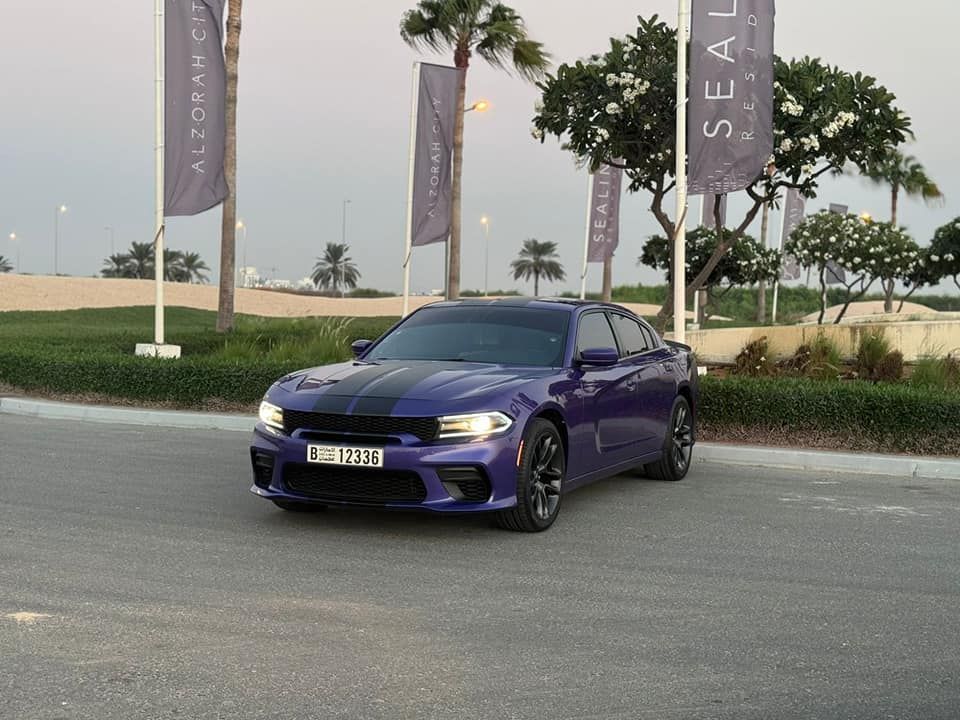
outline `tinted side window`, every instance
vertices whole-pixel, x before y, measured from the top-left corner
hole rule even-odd
[[[617,348],[617,343],[605,313],[592,313],[581,317],[579,328],[577,346],[577,355],[586,349]]]
[[[623,344],[623,350],[624,356],[636,355],[654,349],[650,336],[638,322],[622,315],[614,314],[613,319],[614,325]]]

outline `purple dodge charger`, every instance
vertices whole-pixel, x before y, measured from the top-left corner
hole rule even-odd
[[[677,482],[687,474],[696,437],[698,401],[697,368],[689,347],[664,342],[646,322],[619,306],[566,300],[511,299],[441,302],[416,311],[375,342],[359,341],[353,345],[355,361],[298,372],[283,378],[270,388],[261,406],[251,450],[255,494],[288,511],[310,511],[330,505],[361,505],[461,513],[492,512],[505,529],[530,532],[546,531],[556,520],[565,494],[586,484],[638,467],[653,478]]]

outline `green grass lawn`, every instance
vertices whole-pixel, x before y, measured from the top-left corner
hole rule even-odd
[[[49,312],[0,312],[0,383],[30,391],[70,395],[91,394],[137,400],[193,405],[213,399],[227,403],[250,403],[258,400],[269,385],[281,376],[296,370],[349,359],[351,342],[361,338],[376,339],[395,323],[398,318],[322,318],[278,319],[238,316],[236,330],[226,336],[215,332],[216,313],[183,308],[167,309],[167,342],[183,347],[183,360],[169,361],[133,357],[135,344],[153,341],[153,307],[137,307]]]

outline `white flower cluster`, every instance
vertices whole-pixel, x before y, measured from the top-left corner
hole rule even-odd
[[[788,115],[795,117],[799,117],[802,116],[805,108],[789,93],[786,93],[786,97],[784,101],[781,105],[781,110]]]
[[[800,139],[800,143],[805,151],[819,151],[820,147],[820,141],[815,135],[810,135]]]
[[[617,103],[611,102],[606,106],[605,110],[607,114],[613,116],[622,114],[623,110],[621,106]]]
[[[823,131],[824,136],[828,138],[835,138],[845,127],[850,127],[860,118],[852,112],[841,111],[834,120],[827,125]]]
[[[624,72],[618,75],[611,73],[606,76],[606,82],[608,86],[612,88],[618,86],[623,88],[623,95],[624,101],[628,104],[632,104],[641,96],[646,94],[649,90],[651,86],[650,82],[641,78],[637,78],[634,73]]]
[[[538,127],[534,125],[531,129],[531,134],[534,139],[538,140],[542,140],[544,137],[544,132]]]
[[[610,138],[610,134],[608,130],[604,128],[597,128],[595,134],[596,140],[599,142],[607,142]]]

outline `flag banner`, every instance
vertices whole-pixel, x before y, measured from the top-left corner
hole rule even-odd
[[[452,67],[422,64],[420,68],[417,110],[414,172],[411,190],[413,203],[412,226],[412,246],[416,247],[447,241],[451,232],[452,212],[452,167],[456,110],[460,70]]]
[[[829,285],[846,284],[846,271],[835,262],[831,260],[826,266],[826,283]],[[829,208],[829,212],[837,214],[845,215],[849,213],[849,206],[841,204],[830,203]]]
[[[701,226],[707,228],[716,229],[716,221],[714,213],[715,207],[715,195],[703,195]],[[728,199],[726,195],[722,195],[721,200],[720,213],[722,226],[726,227]]]
[[[825,268],[826,284],[829,285],[846,284],[846,271],[834,261],[829,261]]]
[[[727,194],[745,189],[762,175],[773,153],[774,57],[775,0],[693,0],[691,13],[690,82],[688,117],[689,159],[688,182],[690,195]]]
[[[612,257],[619,245],[620,225],[620,212],[623,170],[604,165],[594,175],[590,204],[590,235],[588,263],[601,263]]]
[[[781,241],[781,250],[796,230],[803,222],[805,218],[805,212],[806,200],[798,189],[792,188],[787,190],[783,207],[783,221]],[[784,255],[781,279],[785,281],[795,281],[800,279],[802,275],[801,267],[796,257],[789,255]]]
[[[165,0],[165,167],[165,216],[186,216],[199,214],[220,204],[229,194],[224,172],[226,137],[226,74],[223,44],[223,21],[225,0]]]

